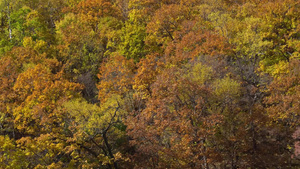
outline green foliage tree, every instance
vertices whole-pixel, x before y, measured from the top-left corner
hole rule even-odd
[[[118,164],[122,161],[126,160],[122,155],[120,151],[125,137],[125,133],[124,126],[121,119],[124,118],[125,114],[124,110],[122,110],[123,105],[121,97],[117,95],[113,95],[104,103],[99,106],[90,104],[85,101],[73,100],[64,104],[66,110],[74,120],[72,124],[68,124],[73,137],[68,138],[70,146],[66,147],[67,151],[69,151],[74,160],[80,160],[80,166],[91,167],[96,167],[107,166],[110,168],[118,168]]]

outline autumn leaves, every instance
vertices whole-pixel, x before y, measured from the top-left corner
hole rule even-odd
[[[299,2],[295,0],[256,1],[202,0],[108,0],[30,1],[17,0],[11,1],[0,0],[0,5],[10,9],[1,11],[0,40],[0,168],[206,168],[298,168],[300,162],[294,153],[296,148],[294,135],[299,123],[299,91],[300,9]]]

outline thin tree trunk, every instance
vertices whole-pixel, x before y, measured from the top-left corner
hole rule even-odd
[[[110,157],[110,158],[114,158],[114,156],[111,150],[111,148],[108,142],[107,135],[106,137],[106,132],[104,132],[103,135],[104,142],[106,147],[107,147],[108,153]],[[114,160],[113,164],[115,169],[118,169],[117,164]]]
[[[12,37],[12,33],[11,24],[10,11],[10,6],[8,2],[7,4],[7,16],[9,24],[9,29],[8,27],[9,31],[9,38],[11,41]]]
[[[206,147],[204,146],[205,142],[204,138],[202,141],[202,144],[203,154],[203,158],[204,164],[203,165],[204,169],[209,169],[209,167],[206,155],[205,156],[206,151]]]

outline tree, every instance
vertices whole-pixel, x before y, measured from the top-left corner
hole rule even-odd
[[[264,55],[264,59],[261,64],[264,66],[263,70],[270,74],[274,70],[273,66],[277,64],[281,61],[289,61],[295,51],[297,51],[297,47],[293,44],[299,43],[299,33],[298,29],[299,21],[299,2],[292,0],[279,0],[268,4],[266,8],[266,4],[262,4],[261,9],[267,16],[262,19],[266,24],[262,26],[264,34],[263,37],[264,41],[269,42],[271,45],[268,50],[266,54]]]
[[[145,23],[140,23],[142,22],[137,21],[137,17],[135,11],[133,10],[129,12],[129,19],[125,21],[125,25],[122,29],[121,38],[118,48],[118,52],[127,58],[132,58],[137,62],[142,58],[146,56],[147,52],[146,48],[145,50],[145,46],[146,28]]]
[[[112,95],[107,101],[100,106],[89,104],[86,101],[74,100],[65,103],[64,106],[66,110],[71,116],[74,120],[68,125],[70,125],[69,129],[72,134],[68,142],[70,145],[66,147],[67,152],[70,153],[74,160],[79,161],[81,167],[95,167],[108,166],[108,168],[119,168],[118,164],[124,160],[126,160],[119,151],[124,141],[125,136],[124,127],[121,119],[124,118],[125,113],[122,109],[123,105],[121,97],[117,95]]]
[[[264,100],[267,105],[267,114],[270,118],[271,122],[269,123],[273,126],[276,127],[276,131],[279,138],[284,140],[278,145],[282,150],[282,159],[284,156],[283,163],[288,165],[292,165],[299,164],[299,158],[297,157],[290,159],[295,151],[294,143],[295,144],[298,138],[293,137],[293,133],[296,132],[298,124],[299,118],[298,112],[299,108],[299,104],[297,102],[299,99],[299,59],[292,59],[289,64],[288,68],[284,69],[287,71],[276,78],[274,80],[268,87],[268,92],[271,94]]]
[[[132,143],[136,148],[137,153],[133,159],[137,168],[140,165],[156,168],[200,167],[207,168],[214,155],[214,150],[209,148],[209,140],[214,133],[216,127],[221,119],[221,116],[210,111],[209,104],[209,99],[212,92],[206,84],[210,77],[209,72],[210,68],[200,64],[196,64],[190,67],[188,63],[183,69],[172,67],[163,71],[151,86],[151,96],[146,102],[146,107],[142,111],[134,113],[127,121],[129,136],[133,138]]]
[[[3,87],[3,91],[1,87],[1,95],[6,90],[11,93],[1,103],[1,108],[3,103],[6,110],[2,109],[1,110],[1,117],[6,117],[0,121],[5,130],[0,132],[3,135],[7,135],[16,149],[11,151],[7,149],[2,151],[8,155],[3,157],[4,162],[11,164],[7,167],[17,168],[15,167],[26,167],[33,168],[39,166],[48,166],[59,162],[60,157],[64,155],[62,151],[64,143],[61,142],[59,133],[64,131],[64,121],[65,115],[57,111],[57,107],[66,99],[72,98],[81,90],[81,86],[75,83],[65,81],[63,71],[56,71],[61,69],[61,65],[54,59],[48,59],[38,60],[43,57],[34,58],[34,52],[31,53],[27,51],[29,55],[26,55],[26,50],[17,49],[13,52],[11,52],[9,58],[18,57],[21,63],[14,63],[7,60],[0,60],[11,65],[4,67],[3,82],[9,85]],[[8,68],[14,68],[9,73],[4,70]],[[23,163],[17,163],[16,160],[26,161]],[[1,135],[2,139],[6,137]],[[21,56],[19,52],[23,52]]]
[[[132,89],[132,80],[134,73],[134,64],[132,59],[128,60],[122,56],[118,55],[115,55],[110,58],[107,62],[103,62],[98,77],[100,81],[98,85],[99,92],[98,94],[98,98],[100,101],[105,103],[106,99],[110,98],[112,94],[113,95],[116,94],[125,97],[128,92]]]

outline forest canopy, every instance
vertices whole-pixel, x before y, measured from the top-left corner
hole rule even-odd
[[[101,168],[105,169],[138,168],[201,168],[205,169],[270,168],[300,168],[300,0],[1,0],[0,2],[0,168],[6,169],[30,168],[34,169],[51,168]]]

